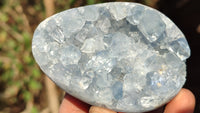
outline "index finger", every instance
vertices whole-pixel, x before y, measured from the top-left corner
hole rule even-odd
[[[90,107],[91,106],[81,101],[70,95],[66,94],[61,104],[59,111],[59,113],[88,113]]]

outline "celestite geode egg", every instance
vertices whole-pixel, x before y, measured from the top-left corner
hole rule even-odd
[[[185,82],[186,72],[185,60],[190,56],[190,49],[186,40],[183,34],[171,20],[158,11],[149,7],[135,3],[119,2],[110,3],[106,3],[70,9],[54,15],[41,22],[35,31],[32,43],[32,51],[36,61],[47,76],[54,81],[57,85],[70,94],[89,104],[108,108],[120,112],[143,112],[155,109],[169,101],[179,92]]]

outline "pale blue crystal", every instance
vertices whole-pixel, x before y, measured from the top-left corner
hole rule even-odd
[[[146,12],[145,10],[143,14],[145,14],[141,17],[140,22],[138,25],[139,30],[144,34],[148,41],[149,40],[151,42],[153,42],[157,40],[162,37],[163,34],[166,28],[165,29],[166,24],[163,21],[160,16],[160,14],[153,10],[146,10]]]
[[[164,15],[156,10],[140,4],[123,2],[115,2],[86,6],[67,10],[49,17],[40,24],[35,31],[32,43],[32,51],[35,59],[41,68],[57,85],[70,94],[89,104],[108,108],[120,112],[132,112],[132,113],[149,111],[157,108],[166,103],[176,95],[182,87],[185,82],[186,72],[185,60],[190,56],[190,49],[184,35],[172,21]]]
[[[140,15],[144,12],[145,7],[141,6],[142,5],[138,5],[130,9],[130,12],[129,10],[128,15],[126,19],[132,24],[135,25],[139,24],[140,20],[143,16],[144,15]]]

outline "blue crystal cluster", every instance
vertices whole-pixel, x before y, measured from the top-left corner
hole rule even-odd
[[[115,2],[86,6],[67,10],[49,17],[40,24],[35,31],[32,43],[32,51],[35,59],[43,71],[60,87],[70,94],[90,104],[105,107],[120,112],[143,112],[152,110],[164,104],[174,97],[179,91],[185,82],[186,72],[185,60],[190,56],[190,49],[186,40],[183,34],[171,20],[161,13],[156,10],[140,4],[123,2]]]

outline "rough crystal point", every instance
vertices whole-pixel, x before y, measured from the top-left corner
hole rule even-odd
[[[183,34],[171,20],[158,11],[149,7],[134,3],[116,2],[114,3],[108,3],[86,6],[67,10],[49,17],[40,24],[35,31],[32,43],[32,49],[35,59],[41,68],[56,84],[67,92],[83,101],[96,106],[101,106],[120,112],[143,112],[155,109],[169,101],[177,94],[185,82],[186,72],[185,60],[190,56],[190,50],[187,42]]]

